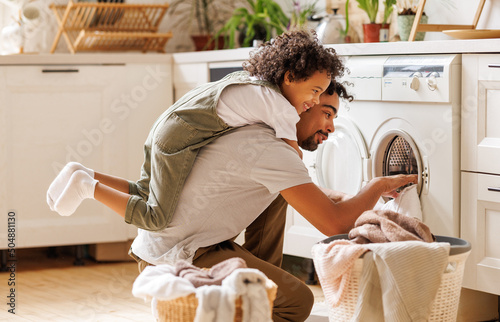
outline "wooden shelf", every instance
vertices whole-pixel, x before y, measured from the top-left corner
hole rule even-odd
[[[75,3],[70,0],[68,5],[57,5],[53,4],[50,6],[57,20],[59,27],[50,52],[54,52],[61,37],[63,36],[71,53],[79,51],[118,51],[139,50],[143,52],[150,51],[164,52],[165,45],[172,36],[172,32],[164,33],[158,33],[158,28],[169,6],[168,4],[150,5],[105,3]]]
[[[476,28],[486,0],[480,0],[473,21],[471,25],[457,25],[435,24],[420,24],[420,20],[423,14],[426,0],[420,0],[416,13],[414,21],[409,37],[408,41],[414,41],[416,37],[417,32],[441,32],[445,30],[455,30],[476,29]]]

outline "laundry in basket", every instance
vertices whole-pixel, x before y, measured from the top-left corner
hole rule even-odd
[[[187,279],[176,275],[174,267],[169,265],[147,266],[136,280],[132,291],[135,296],[152,301],[153,314],[158,321],[242,321],[271,321],[272,304],[276,296],[277,285],[270,280],[259,270],[247,268],[237,268],[223,280],[221,285],[208,285],[196,287]]]
[[[313,246],[313,258],[318,276],[325,295],[331,321],[455,321],[457,312],[464,263],[470,249],[470,244],[460,239],[436,236],[438,242],[431,242],[434,238],[426,226],[417,219],[405,216],[389,211],[367,211],[359,217],[349,236],[361,244],[347,239],[348,235],[335,236]],[[454,252],[450,253],[451,244]]]

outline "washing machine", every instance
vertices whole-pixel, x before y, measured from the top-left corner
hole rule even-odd
[[[405,56],[358,56],[346,57],[345,63],[351,73],[344,79],[353,85],[347,87],[354,98],[353,102],[341,104],[338,118],[334,122],[336,131],[314,152],[304,152],[304,161],[314,182],[321,186],[354,195],[369,181],[375,177],[399,174],[418,174],[418,191],[421,203],[423,220],[434,234],[459,237],[460,175],[460,111],[461,55],[409,55]],[[285,254],[309,258],[312,245],[325,237],[290,207],[288,212],[284,250]]]

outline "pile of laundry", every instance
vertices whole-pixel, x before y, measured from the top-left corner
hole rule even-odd
[[[185,261],[178,261],[175,266],[169,265],[147,266],[135,281],[132,290],[133,296],[152,301],[153,314],[158,321],[158,312],[156,308],[158,301],[169,301],[195,294],[199,304],[196,309],[195,322],[201,321],[206,322],[233,321],[236,310],[236,298],[241,297],[242,313],[242,321],[271,321],[271,310],[266,290],[275,286],[274,282],[268,279],[263,273],[256,269],[247,268],[246,262],[242,259],[234,257],[222,262],[209,269],[203,269],[195,266]]]
[[[432,305],[448,263],[450,244],[437,242],[430,230],[421,220],[422,216],[419,200],[415,185],[405,189],[397,198],[373,210],[364,212],[357,220],[354,227],[345,239],[335,239],[331,242],[315,244],[312,250],[314,265],[328,304],[331,309],[343,304],[343,297],[351,279],[351,273],[355,262],[362,256],[363,266],[359,282],[359,293],[352,321],[427,321],[432,309]]]

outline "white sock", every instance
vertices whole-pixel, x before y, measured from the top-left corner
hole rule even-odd
[[[82,170],[89,174],[94,179],[94,171],[91,169],[85,167],[81,164],[76,162],[68,162],[65,166],[61,171],[56,177],[49,187],[47,194],[47,202],[51,210],[55,211],[54,205],[67,185],[72,175],[75,171]]]
[[[94,193],[95,187],[98,181],[91,177],[89,174],[82,170],[78,170],[72,174],[68,183],[55,203],[55,210],[62,216],[68,216],[74,213],[83,200],[89,198],[94,198]]]

